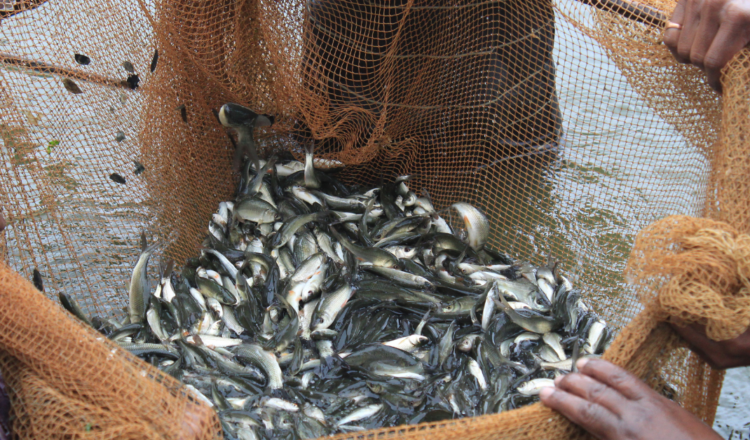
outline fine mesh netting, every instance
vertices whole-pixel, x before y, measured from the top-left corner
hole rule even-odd
[[[662,42],[663,20],[675,6],[672,1],[644,0],[649,21],[574,0],[542,1],[311,0],[307,1],[142,0],[134,1],[51,0],[46,2],[19,0],[0,13],[0,155],[0,202],[8,224],[0,250],[7,264],[0,266],[0,368],[11,392],[14,432],[21,438],[213,438],[222,435],[217,416],[186,393],[177,382],[74,321],[28,282],[35,267],[42,273],[46,296],[64,292],[76,298],[87,314],[122,317],[141,231],[154,238],[180,234],[165,253],[179,263],[197,254],[217,203],[233,198],[239,176],[232,174],[233,140],[213,114],[225,102],[236,102],[276,118],[273,126],[259,131],[262,156],[281,149],[301,158],[303,145],[314,140],[316,156],[346,163],[336,177],[350,184],[376,185],[410,173],[414,192],[427,191],[439,210],[461,200],[482,208],[491,219],[491,246],[519,260],[541,264],[552,254],[586,299],[619,333],[604,357],[623,366],[706,421],[712,422],[723,375],[700,361],[663,322],[668,319],[706,324],[712,337],[723,340],[746,328],[749,279],[750,176],[750,59],[745,51],[726,68],[723,98],[709,89],[700,70],[676,63]],[[585,438],[584,433],[557,414],[538,404],[498,415],[356,434],[424,438],[426,429],[439,438]],[[109,178],[116,172],[126,183]]]

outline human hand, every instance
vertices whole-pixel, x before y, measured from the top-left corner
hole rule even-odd
[[[708,338],[705,334],[704,328],[698,325],[694,325],[683,327],[672,325],[673,330],[678,334],[690,345],[691,349],[703,357],[703,359],[716,369],[725,369],[750,365],[750,328],[736,338],[730,340],[720,341],[715,341]]]
[[[692,414],[675,403],[655,392],[633,375],[621,368],[601,359],[591,359],[583,358],[576,363],[579,373],[572,373],[555,379],[555,387],[546,388],[541,391],[540,396],[543,404],[559,412],[599,439],[605,440],[690,439],[722,439],[713,430]]]
[[[750,42],[750,0],[679,0],[664,34],[664,42],[677,60],[682,63],[691,63],[705,72],[709,83],[715,90],[721,92],[721,69],[744,47]]]

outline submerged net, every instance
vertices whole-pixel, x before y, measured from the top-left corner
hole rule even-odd
[[[301,158],[301,146],[314,139],[317,157],[340,160],[348,166],[337,176],[348,183],[377,184],[410,173],[414,191],[427,190],[438,209],[462,200],[484,209],[492,225],[490,245],[520,260],[540,264],[552,253],[589,303],[619,332],[604,357],[625,367],[709,423],[713,419],[723,375],[693,355],[662,321],[670,319],[705,324],[715,338],[728,338],[747,327],[748,261],[750,147],[746,141],[750,124],[750,60],[744,52],[726,70],[723,98],[711,91],[697,69],[675,63],[661,40],[663,27],[572,1],[438,1],[319,0],[301,1],[145,0],[118,2],[81,0],[41,2],[20,0],[0,14],[0,76],[0,204],[9,224],[0,250],[8,265],[1,266],[0,368],[11,390],[14,432],[21,438],[211,438],[220,436],[219,420],[205,406],[192,400],[178,383],[72,320],[27,281],[35,267],[42,273],[47,296],[63,292],[75,297],[89,315],[122,317],[141,231],[164,237],[177,230],[179,238],[164,252],[179,263],[196,254],[218,202],[232,198],[238,179],[231,173],[233,143],[212,112],[225,102],[237,102],[275,117],[275,124],[260,134],[263,153],[284,149]],[[427,430],[441,438],[583,438],[583,432],[540,404],[498,415],[360,433],[423,438]],[[668,15],[675,3],[652,0],[643,3]],[[131,62],[140,83],[133,91],[134,77],[121,64]],[[644,231],[636,242],[636,234],[654,221],[678,214]],[[125,179],[125,185],[109,179],[113,172]],[[85,55],[91,63],[79,64],[74,54]],[[146,169],[136,175],[135,160]]]

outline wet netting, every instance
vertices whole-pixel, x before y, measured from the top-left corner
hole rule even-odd
[[[78,322],[58,305],[57,294],[63,292],[77,299],[87,314],[118,318],[126,315],[128,282],[138,256],[141,230],[154,240],[177,232],[178,238],[163,253],[180,264],[198,253],[217,203],[232,199],[240,176],[232,173],[233,137],[217,120],[215,110],[231,101],[275,117],[274,125],[257,130],[262,157],[283,149],[302,159],[304,144],[314,140],[316,156],[347,164],[336,176],[344,182],[375,186],[409,173],[413,191],[427,190],[438,210],[460,200],[484,209],[492,223],[490,246],[518,260],[541,264],[552,254],[588,302],[619,333],[603,357],[623,366],[710,424],[713,420],[723,376],[689,351],[664,321],[704,323],[713,339],[734,337],[750,325],[750,179],[750,59],[744,51],[725,69],[723,97],[712,92],[698,69],[676,63],[662,42],[664,20],[675,6],[672,1],[646,0],[641,8],[595,0],[593,6],[570,0],[439,1],[417,0],[124,0],[11,0],[0,3],[0,200],[8,224],[0,249],[0,368],[11,392],[13,432],[20,438],[155,438],[206,439],[223,435],[214,411],[195,399],[179,383]],[[585,433],[551,410],[537,404],[501,414],[355,433],[358,438],[386,435],[396,438],[585,438]],[[37,292],[30,280],[35,267],[41,273],[46,293]]]

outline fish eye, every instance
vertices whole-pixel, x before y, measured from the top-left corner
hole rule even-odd
[[[406,252],[410,252],[412,249],[409,247],[405,247],[404,250]]]

